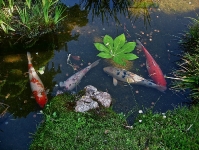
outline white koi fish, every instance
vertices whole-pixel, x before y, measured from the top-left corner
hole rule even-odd
[[[76,86],[77,85],[78,85],[82,78],[89,70],[97,65],[98,65],[98,64],[100,60],[100,59],[94,62],[90,65],[76,73],[66,80],[67,81],[61,82],[59,83],[60,87],[65,87],[65,89],[69,91],[74,89]]]
[[[30,85],[33,95],[36,101],[42,109],[44,107],[48,100],[47,97],[45,89],[43,84],[41,80],[37,74],[32,64],[31,60],[32,58],[31,59],[31,54],[28,52],[27,51],[28,67],[29,75]]]
[[[106,67],[102,69],[108,74],[113,77],[113,83],[116,87],[117,83],[117,79],[118,80],[129,83],[130,84],[134,84],[143,85],[145,86],[154,88],[162,92],[165,90],[161,86],[154,83],[150,81],[143,78],[144,77],[138,76],[138,75],[131,72],[127,71],[123,69],[118,68],[109,66],[110,67]]]

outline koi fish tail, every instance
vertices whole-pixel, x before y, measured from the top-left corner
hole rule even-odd
[[[157,88],[158,90],[164,93],[164,92],[167,88],[168,87],[159,85]]]
[[[27,55],[28,63],[31,64],[31,60],[32,60],[30,52],[27,52]]]
[[[99,61],[102,59],[98,59],[98,60],[94,62],[91,64],[91,68],[92,68],[99,64]]]
[[[61,82],[59,83],[60,87],[64,87],[64,82]]]
[[[137,48],[141,49],[143,47],[142,43],[138,40],[136,38],[137,45],[138,43]]]

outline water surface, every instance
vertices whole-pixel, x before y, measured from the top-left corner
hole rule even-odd
[[[165,2],[165,5],[162,1],[159,6],[151,7],[146,9],[140,8],[135,9],[127,6],[126,2],[116,5],[111,0],[109,4],[95,3],[95,1],[81,1],[81,6],[79,1],[63,1],[64,5],[69,6],[66,19],[64,22],[64,27],[57,33],[52,36],[54,38],[44,39],[34,47],[29,50],[33,57],[33,64],[36,69],[45,66],[44,74],[40,76],[46,88],[50,89],[49,100],[56,95],[57,90],[60,90],[59,82],[64,81],[79,70],[98,59],[97,54],[99,53],[94,46],[93,42],[102,42],[103,37],[107,34],[114,38],[120,34],[124,33],[128,42],[139,39],[149,51],[159,65],[166,76],[172,76],[172,71],[176,70],[176,62],[182,52],[179,46],[178,41],[181,36],[187,29],[187,25],[191,21],[187,17],[196,17],[198,2],[193,0],[190,5],[189,1],[183,1],[184,9],[180,9],[180,3],[177,7],[175,1]],[[27,65],[26,50],[22,49],[18,49],[10,52],[1,54],[0,65],[0,96],[1,102],[9,105],[8,112],[1,120],[0,125],[0,149],[4,150],[13,149],[27,149],[31,141],[31,133],[36,132],[36,127],[43,119],[35,100],[30,98],[31,94],[27,72]],[[121,82],[116,86],[113,85],[112,78],[103,72],[103,68],[114,64],[110,60],[101,59],[100,64],[88,72],[79,85],[72,91],[76,92],[82,89],[87,85],[92,85],[102,91],[106,91],[110,93],[113,99],[113,109],[118,113],[122,112],[126,113],[132,110],[149,108],[153,107],[154,111],[164,112],[173,109],[178,105],[183,105],[190,100],[186,96],[187,92],[177,92],[171,89],[171,80],[166,78],[168,89],[165,93],[160,92],[155,89],[137,85],[130,85]],[[151,79],[149,78],[145,63],[146,60],[142,52],[136,49],[133,51],[140,58],[134,61],[130,61],[125,68],[130,71],[135,73],[147,79]],[[76,60],[71,57],[71,63],[76,66],[74,67],[66,63],[69,53],[73,56],[79,56],[81,60]],[[129,124],[134,122],[135,115],[131,115],[128,119]]]

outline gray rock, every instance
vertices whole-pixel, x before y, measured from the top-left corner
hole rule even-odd
[[[105,92],[100,92],[98,93],[93,97],[97,99],[97,101],[99,101],[103,106],[108,108],[109,106],[110,108],[111,102],[111,97],[109,93]]]
[[[97,102],[92,100],[89,96],[82,96],[81,99],[76,102],[76,104],[75,111],[78,112],[85,112],[91,109],[94,109],[100,106],[98,104]]]
[[[110,107],[112,100],[110,94],[106,92],[102,92],[97,90],[98,89],[91,85],[89,85],[84,88],[86,91],[85,96],[82,96],[76,103],[75,111],[78,112],[85,112],[91,109],[95,109],[95,108],[99,107],[99,103],[101,103],[101,105],[108,108],[109,107]]]
[[[93,95],[97,92],[97,88],[93,87],[95,86],[89,85],[84,88],[86,91],[86,95],[89,96],[95,96]]]

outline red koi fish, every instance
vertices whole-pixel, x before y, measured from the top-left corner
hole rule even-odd
[[[44,107],[48,100],[47,97],[44,86],[42,82],[36,72],[32,64],[31,59],[31,55],[28,51],[27,53],[28,65],[29,74],[30,86],[34,97],[36,101],[42,109]]]
[[[146,59],[146,65],[149,75],[153,80],[156,84],[160,86],[159,88],[162,88],[159,90],[164,91],[167,89],[166,84],[167,84],[163,74],[162,71],[159,66],[147,50],[141,43],[139,40],[137,40],[135,41],[139,44],[138,45],[137,47],[143,51],[145,55]]]
[[[71,55],[71,57],[75,60],[79,61],[80,60],[80,56]]]

